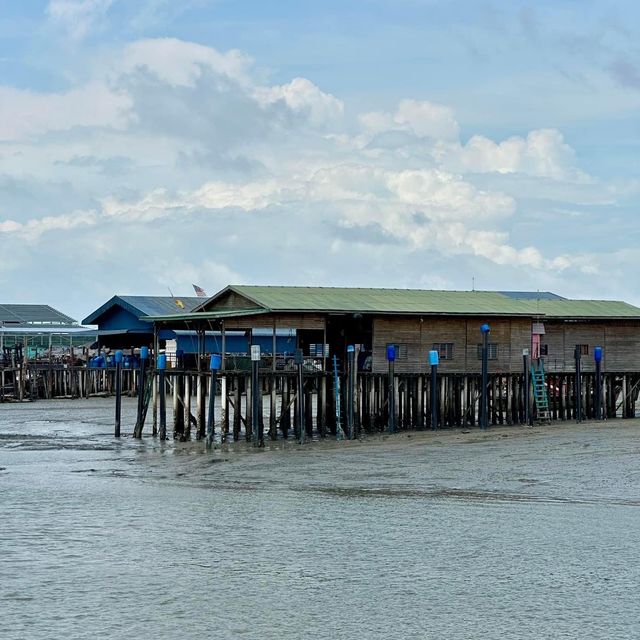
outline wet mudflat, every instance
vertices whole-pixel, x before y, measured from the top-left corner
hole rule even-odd
[[[112,438],[113,399],[0,405],[0,637],[4,639],[101,638],[171,639],[238,638],[448,638],[640,638],[637,586],[640,579],[640,421],[553,425],[544,427],[398,434],[351,442],[277,443],[259,451],[240,443],[211,453],[200,443],[162,443],[148,435],[141,441]],[[135,400],[124,404],[123,434],[134,424]]]

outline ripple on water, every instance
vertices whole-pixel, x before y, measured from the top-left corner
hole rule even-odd
[[[108,430],[112,406],[106,402],[75,403],[65,423],[60,405],[56,405],[55,433],[43,433],[43,419],[30,430],[28,407],[0,413],[0,469],[3,473],[0,500],[1,640],[68,638],[202,639],[239,637],[286,640],[446,638],[450,640],[524,638],[640,638],[636,609],[639,492],[636,431],[613,424],[602,430],[539,429],[524,436],[515,428],[504,434],[454,433],[414,434],[412,438],[369,439],[366,443],[316,444],[306,448],[284,445],[257,452],[240,447],[207,453],[201,443],[160,443],[153,439],[114,441]],[[125,406],[127,424],[132,424],[133,404]]]

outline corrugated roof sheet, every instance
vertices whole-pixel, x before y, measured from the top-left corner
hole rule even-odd
[[[145,317],[141,318],[144,321],[161,321],[182,320],[186,321],[191,320],[220,320],[226,318],[232,318],[265,314],[268,310],[260,307],[251,309],[225,309],[209,312],[194,312]]]
[[[640,309],[627,303],[619,301],[597,300],[523,300],[520,304],[529,309],[530,313],[550,318],[605,318],[618,318],[622,319],[629,318],[640,319]]]
[[[33,325],[26,326],[20,325],[6,325],[0,327],[0,333],[7,335],[32,335],[37,334],[46,335],[50,334],[55,335],[66,335],[81,336],[86,335],[93,336],[97,335],[97,331],[80,325],[71,326],[63,325],[41,325],[43,326]]]
[[[185,308],[176,305],[176,298],[147,296],[116,296],[83,321],[84,324],[94,324],[99,316],[116,304],[127,308],[138,317],[148,320],[210,320],[272,312],[362,313],[381,314],[516,316],[551,318],[618,319],[640,319],[640,309],[624,302],[595,300],[568,300],[549,292],[540,295],[536,292],[458,291],[322,287],[263,286],[240,285],[228,287],[203,303],[202,298],[194,297],[178,298]],[[224,306],[216,309],[215,302],[224,298],[230,290],[249,300],[252,308],[235,309]],[[194,312],[195,307],[211,310]]]
[[[120,299],[126,302],[140,311],[142,315],[148,316],[169,314],[179,312],[189,312],[198,305],[202,303],[203,299],[196,297],[184,297],[178,296],[174,297],[162,296],[116,296]],[[184,305],[184,308],[179,305],[178,301]]]
[[[313,287],[244,286],[230,287],[236,292],[273,311],[303,311],[363,313],[432,314],[529,315],[529,310],[522,307],[521,303],[498,292],[476,291],[452,291],[393,289]]]
[[[548,318],[621,318],[640,318],[640,309],[627,303],[619,301],[585,300],[569,300],[550,292],[446,291],[432,290],[275,286],[232,285],[217,294],[209,301],[201,304],[201,308],[215,308],[215,300],[224,297],[225,292],[231,290],[245,297],[257,305],[274,312],[343,312],[348,313],[474,315],[489,316],[495,315],[514,316],[544,316]]]
[[[102,315],[115,306],[120,306],[139,318],[146,316],[159,316],[180,313],[188,313],[202,302],[202,298],[195,297],[145,296],[124,296],[116,295],[84,319],[82,324],[98,324]]]
[[[522,300],[565,300],[567,299],[552,292],[528,291],[500,291],[498,292],[510,298]]]
[[[0,322],[16,325],[21,325],[44,324],[65,326],[77,324],[75,319],[72,318],[48,305],[34,304],[0,304]]]

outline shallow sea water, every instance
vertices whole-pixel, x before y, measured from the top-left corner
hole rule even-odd
[[[285,639],[388,638],[481,639],[640,638],[637,585],[640,579],[640,420],[524,428],[398,434],[351,442],[282,443],[258,451],[241,443],[210,453],[202,443],[162,443],[146,434],[142,441],[112,437],[113,399],[0,404],[0,638],[7,640],[110,638],[160,639],[249,638]],[[131,433],[136,401],[125,401],[122,432]]]

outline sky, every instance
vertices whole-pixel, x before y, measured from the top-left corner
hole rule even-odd
[[[229,284],[553,291],[567,297],[623,300],[640,305],[638,208],[640,195],[640,4],[631,1],[329,0],[317,3],[288,0],[0,0],[0,302],[47,303],[80,320],[114,295],[193,295],[192,283],[212,294]]]

